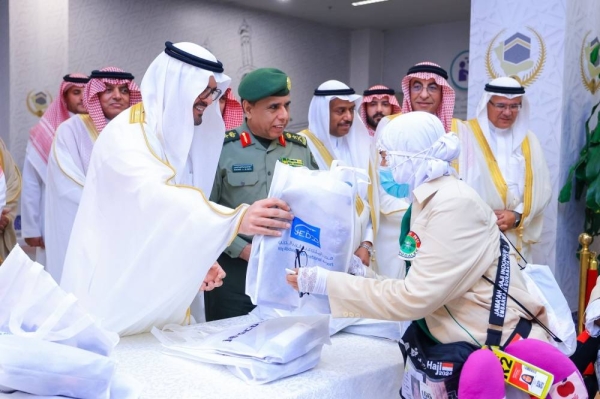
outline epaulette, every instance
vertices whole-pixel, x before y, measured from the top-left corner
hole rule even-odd
[[[239,140],[240,138],[240,137],[236,130],[230,130],[225,133],[224,144],[229,142]]]
[[[286,132],[284,132],[283,135],[285,138],[285,140],[302,146],[305,147],[307,146],[307,141],[306,137],[303,136],[296,133]]]

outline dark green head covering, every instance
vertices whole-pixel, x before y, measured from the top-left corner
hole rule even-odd
[[[273,68],[261,68],[248,73],[242,80],[238,88],[238,93],[241,99],[252,102],[271,96],[284,96],[289,94],[291,87],[291,82],[288,76],[281,70]]]

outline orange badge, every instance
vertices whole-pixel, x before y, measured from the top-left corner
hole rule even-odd
[[[286,146],[286,142],[284,136],[282,135],[280,136],[279,137],[279,141],[280,145],[284,147]]]
[[[242,132],[240,136],[242,147],[244,148],[250,145],[251,144],[251,140],[250,135],[248,132],[244,131],[245,132]]]

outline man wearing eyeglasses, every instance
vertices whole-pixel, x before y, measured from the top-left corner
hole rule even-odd
[[[221,285],[224,273],[215,260],[238,233],[281,236],[279,229],[287,229],[292,218],[287,205],[279,199],[267,199],[231,209],[209,201],[208,197],[213,183],[225,132],[224,122],[218,106],[218,96],[229,87],[230,79],[224,72],[223,64],[209,51],[198,45],[187,42],[176,43],[166,42],[165,48],[148,67],[141,84],[142,102],[127,109],[109,123],[95,145],[65,262],[61,285],[65,290],[74,294],[86,309],[103,321],[103,327],[123,335],[135,334],[171,323],[184,324],[188,308],[200,290],[209,290]]]
[[[58,126],[55,139],[49,153],[46,180],[45,215],[44,235],[46,251],[46,269],[56,281],[60,282],[65,257],[72,228],[79,205],[93,149],[96,141],[108,122],[116,117],[127,108],[141,101],[141,94],[132,74],[115,67],[107,67],[100,70],[94,70],[84,89],[83,106],[87,113],[81,113],[70,118]]]
[[[293,166],[305,166],[311,169],[318,169],[304,137],[285,131],[289,118],[291,80],[283,71],[273,68],[261,68],[247,74],[240,83],[238,90],[246,120],[239,126],[226,132],[224,142],[210,199],[218,204],[233,208],[245,203],[250,203],[267,198],[277,160]],[[254,307],[245,291],[247,266],[252,246],[252,235],[238,234],[217,260],[227,274],[221,288],[205,293],[205,305],[207,321],[233,317],[249,313]]]
[[[529,104],[525,95],[525,89],[517,80],[507,77],[500,77],[485,85],[484,94],[477,108],[477,118],[458,124],[458,133],[461,140],[461,152],[458,163],[454,165],[463,180],[473,187],[495,212],[498,219],[497,224],[521,253],[525,260],[531,262],[531,245],[540,241],[543,221],[543,212],[551,197],[551,189],[548,169],[542,149],[536,136],[529,129]]]
[[[452,87],[447,82],[448,76],[447,72],[437,64],[430,62],[421,62],[409,68],[407,74],[402,80],[403,101],[401,113],[406,113],[414,111],[421,111],[430,113],[436,115],[442,122],[446,131],[451,131],[452,127],[459,121],[452,118],[455,101],[455,93]],[[382,130],[393,118],[401,114],[400,113],[383,118],[378,125],[377,130]]]

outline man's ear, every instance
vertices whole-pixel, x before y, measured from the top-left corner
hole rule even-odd
[[[253,104],[246,100],[242,99],[242,106],[244,113],[244,114],[247,119],[251,119],[251,115],[253,107]]]

